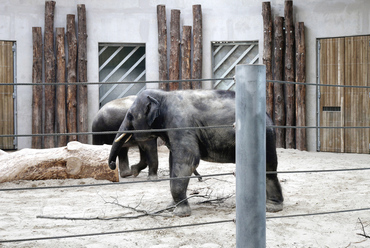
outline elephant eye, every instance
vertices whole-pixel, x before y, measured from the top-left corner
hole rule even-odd
[[[129,112],[128,111],[127,116],[126,118],[130,121],[134,120],[133,119],[133,115]]]

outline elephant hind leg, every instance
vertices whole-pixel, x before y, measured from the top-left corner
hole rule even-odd
[[[139,145],[140,157],[140,161],[138,164],[131,166],[131,170],[134,177],[138,176],[140,172],[148,166],[149,166],[149,178],[152,179],[157,179],[158,163],[157,141],[155,138],[154,140],[150,140],[145,142],[140,142]]]
[[[283,199],[282,189],[279,181],[277,175],[268,175],[266,178],[266,211],[271,212],[277,212],[283,210],[283,205],[284,197]]]

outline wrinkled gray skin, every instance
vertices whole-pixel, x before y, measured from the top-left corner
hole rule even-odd
[[[118,152],[120,177],[138,176],[140,172],[148,166],[149,166],[149,179],[157,179],[158,164],[157,139],[150,140],[143,142],[136,142],[133,137],[130,141],[122,145]],[[128,97],[116,99],[105,104],[98,112],[95,116],[93,121],[92,128],[92,132],[118,131],[125,117],[127,112],[135,100],[137,96],[126,96]],[[93,134],[93,145],[113,144],[116,134]],[[131,166],[130,169],[129,164],[128,153],[129,147],[138,146],[140,154],[140,159],[139,163]],[[199,177],[199,181],[202,179],[197,171],[193,173]]]
[[[109,158],[110,168],[115,169],[115,159],[123,142],[131,138],[125,131],[132,130],[141,130],[188,127],[200,127],[222,125],[232,125],[235,121],[235,93],[231,91],[201,90],[164,92],[159,90],[145,90],[139,94],[127,114],[119,129],[122,134],[117,134],[116,141],[112,146]],[[217,129],[175,130],[161,132],[141,133],[134,134],[133,138],[138,141],[146,141],[160,137],[164,140],[170,151],[170,174],[171,178],[190,176],[197,167],[200,159],[211,162],[230,163],[235,163],[235,130],[231,128]],[[189,179],[179,179],[169,181],[174,204],[180,203],[173,212],[178,216],[190,216],[191,210],[186,195]],[[267,211],[280,211],[283,207],[283,194],[278,178],[276,174],[268,174],[266,178],[266,203]],[[277,171],[277,157],[275,143],[275,134],[272,128],[266,127],[266,171]],[[272,124],[271,119],[267,116],[267,126]]]
[[[149,165],[149,178],[154,180],[157,176],[158,164],[157,143],[156,139],[149,140],[144,142],[136,142],[135,139],[131,139],[130,141],[123,145],[116,151],[119,159],[119,169],[121,177],[136,176]],[[92,132],[117,131],[118,130],[128,110],[136,98],[136,96],[128,96],[128,97],[117,99],[107,103],[100,109],[94,118],[92,126]],[[93,145],[113,144],[116,134],[93,134]],[[137,164],[129,167],[129,160],[127,155],[129,147],[138,146],[140,153],[140,162]]]

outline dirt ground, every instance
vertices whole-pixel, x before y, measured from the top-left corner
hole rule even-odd
[[[168,181],[90,187],[12,191],[0,191],[0,247],[81,247],[94,248],[103,247],[198,248],[236,247],[235,225],[232,221],[235,217],[235,176],[207,177],[201,182],[193,178],[189,184],[188,195],[195,196],[189,200],[193,211],[191,217],[181,218],[171,216],[171,210],[155,215],[137,216],[143,213],[137,210],[144,210],[152,213],[166,208],[171,199]],[[279,174],[285,199],[283,212],[267,213],[267,247],[370,247],[370,239],[359,234],[370,235],[370,210],[297,217],[293,215],[319,213],[355,209],[370,208],[370,170],[344,172]],[[353,154],[317,153],[278,149],[279,171],[363,168],[369,167],[369,155]],[[0,188],[31,187],[66,185],[83,185],[109,182],[90,179],[72,180],[23,181],[0,184]],[[223,223],[147,231],[118,233],[96,236],[88,236],[45,240],[2,243],[1,241],[45,237],[114,232],[170,226],[175,226],[218,221],[227,221]],[[235,165],[212,163],[202,161],[198,169],[200,175],[235,172]],[[168,178],[168,149],[162,146],[159,150],[160,161],[159,178]],[[147,179],[147,169],[136,178],[127,178],[120,181],[141,181]],[[130,149],[130,163],[138,162],[139,154],[136,149]],[[109,218],[118,216],[135,217],[122,219],[100,220],[95,218]],[[281,216],[285,218],[271,218]]]

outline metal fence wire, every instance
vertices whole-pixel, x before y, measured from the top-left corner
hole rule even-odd
[[[197,226],[217,225],[227,223],[235,223],[236,219],[229,219],[216,221],[159,227],[155,227],[117,231],[80,234],[29,238],[9,239],[7,240],[0,238],[0,245],[3,243],[11,243],[35,241],[63,239],[109,235],[114,235],[126,233],[154,231],[159,230],[163,230],[175,228],[185,228]],[[91,187],[107,187],[115,185],[138,184],[143,184],[152,182],[169,181],[175,179],[169,178],[133,181],[126,181],[111,183],[83,184],[75,185],[47,186],[35,187],[1,188],[0,192],[21,191],[37,191],[49,189],[71,189]],[[369,211],[370,207],[365,208],[345,209],[344,210],[320,212],[315,213],[273,216],[266,217],[266,219],[296,218],[321,215],[349,213],[350,212]],[[288,171],[266,172],[266,174],[272,174],[317,173],[341,173],[355,171],[370,170],[370,166],[366,168],[329,169],[317,170],[304,170]],[[12,135],[10,134],[0,135],[0,138],[7,137],[21,137],[44,136],[82,135],[105,134],[115,134],[119,131],[109,131],[107,132],[90,132],[68,133],[36,134],[18,134]],[[164,129],[148,130],[139,130],[127,131],[127,133],[152,132],[160,132],[174,130],[186,130],[224,128],[233,128],[233,125],[219,125],[219,126],[193,127]],[[217,78],[211,79],[195,79],[177,80],[155,81],[144,81],[141,83],[162,83],[183,82],[196,81],[200,82],[222,80]],[[370,128],[370,126],[360,127],[339,127],[295,126],[272,126],[275,128],[303,128],[307,129],[312,128]],[[267,80],[267,82],[286,84],[301,84],[307,86],[313,86],[317,87],[317,84],[309,83],[292,82],[272,80]],[[90,85],[97,84],[102,84],[99,82],[95,83],[90,83],[42,83],[39,85],[75,85],[86,84]],[[235,173],[219,173],[217,174],[211,174],[201,175],[203,178],[214,177],[235,176]],[[370,86],[355,86],[333,85],[326,85],[320,84],[320,87],[346,87],[370,89]],[[30,86],[34,83],[17,83],[15,87],[22,86]],[[200,176],[191,176],[187,177],[174,178],[177,180],[180,179],[198,178]],[[115,82],[111,84],[130,84],[139,82]],[[235,80],[235,78],[221,78],[224,80]],[[5,83],[0,85],[13,85],[15,84]]]

